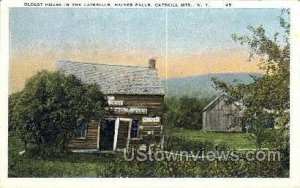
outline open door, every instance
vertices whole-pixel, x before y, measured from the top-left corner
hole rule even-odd
[[[130,118],[117,118],[113,119],[105,119],[100,125],[99,130],[99,134],[98,138],[99,142],[98,141],[99,150],[104,151],[115,151],[119,149],[123,149],[129,146],[130,138],[131,134],[132,119]]]

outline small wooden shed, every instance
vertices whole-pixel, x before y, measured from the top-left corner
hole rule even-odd
[[[145,146],[145,138],[150,136],[152,140],[159,144],[162,139],[162,128],[163,126],[161,121],[163,112],[164,91],[156,68],[154,59],[150,59],[147,67],[139,66],[117,65],[94,63],[77,62],[67,61],[59,61],[57,64],[57,69],[64,72],[67,75],[74,75],[80,79],[85,83],[94,83],[99,84],[101,90],[107,98],[109,115],[99,121],[91,120],[89,124],[81,127],[69,147],[75,149],[84,149],[106,151],[112,151],[121,150],[131,145]]]
[[[203,130],[211,131],[215,131],[236,132],[241,132],[242,130],[240,126],[233,126],[233,122],[239,117],[240,106],[235,103],[230,103],[228,102],[228,98],[224,93],[216,98],[206,106],[203,110],[202,125],[203,123]]]

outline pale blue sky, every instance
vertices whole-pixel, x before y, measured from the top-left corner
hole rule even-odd
[[[60,47],[65,45],[72,44],[82,45],[87,44],[95,44],[109,47],[113,45],[131,49],[137,48],[141,48],[157,50],[164,49],[165,40],[165,11],[158,9],[131,10],[127,9],[12,9],[11,14],[11,41],[14,48],[24,49],[36,43],[44,42],[48,46]]]
[[[43,69],[54,70],[56,62],[62,59],[79,61],[146,66],[149,58],[156,58],[158,72],[162,78],[183,77],[204,74],[235,72],[255,72],[259,71],[257,64],[246,62],[250,50],[231,40],[231,33],[247,34],[247,26],[251,25],[256,27],[262,24],[270,34],[280,30],[278,17],[281,13],[280,9],[121,9],[117,9],[49,8],[10,8],[10,91],[17,91],[22,89],[26,79]]]
[[[16,8],[12,8],[10,14],[10,30],[11,46],[12,52],[19,52],[27,49],[42,48],[51,48],[63,50],[66,46],[75,45],[91,48],[102,46],[101,50],[113,51],[117,48],[131,50],[140,49],[160,52],[164,52],[166,47],[166,29],[168,32],[168,50],[171,52],[179,52],[196,53],[210,50],[241,47],[240,45],[233,42],[230,36],[233,33],[246,34],[248,25],[257,26],[261,24],[269,31],[273,33],[279,29],[278,18],[280,15],[280,9],[168,9],[168,28],[166,28],[166,9],[78,9]]]
[[[250,25],[256,27],[262,24],[268,32],[271,35],[280,30],[279,21],[278,17],[281,15],[280,9],[177,9],[169,11],[168,17],[169,21],[169,50],[177,52],[185,51],[188,52],[200,52],[204,50],[209,50],[240,47],[240,45],[234,42],[231,37],[231,34],[249,34],[247,28]]]

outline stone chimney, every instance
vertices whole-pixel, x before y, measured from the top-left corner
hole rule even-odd
[[[156,60],[153,58],[151,58],[150,60],[149,58],[148,67],[152,69],[156,69]]]

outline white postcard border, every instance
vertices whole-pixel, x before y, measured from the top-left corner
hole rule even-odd
[[[291,125],[290,129],[291,133],[291,147],[290,178],[208,178],[8,178],[7,173],[8,169],[7,142],[8,135],[7,131],[8,113],[8,95],[9,43],[9,8],[14,7],[24,7],[24,2],[46,2],[41,0],[25,1],[7,0],[1,2],[1,42],[0,85],[0,136],[1,142],[0,149],[0,176],[0,187],[31,187],[81,187],[85,186],[94,187],[139,187],[143,186],[150,187],[214,187],[218,186],[235,187],[300,187],[300,162],[299,158],[300,154],[300,99],[299,101],[300,86],[300,1],[249,1],[245,2],[239,1],[189,1],[191,2],[208,3],[208,8],[227,8],[224,3],[231,3],[231,8],[291,8],[291,99]],[[79,2],[79,0],[64,0],[62,1],[47,1],[50,2]],[[163,2],[150,0],[147,2],[156,3]],[[125,2],[146,2],[141,0],[131,1]],[[104,1],[92,0],[91,2],[106,2]],[[108,1],[112,3],[121,1]],[[175,1],[163,1],[165,2],[175,2]],[[177,1],[178,2],[189,2],[187,1]],[[53,7],[56,8],[63,8],[61,7]]]

